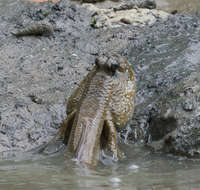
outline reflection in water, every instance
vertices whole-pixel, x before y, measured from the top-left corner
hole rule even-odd
[[[178,13],[185,12],[190,13],[194,13],[198,10],[200,10],[200,0],[156,0],[156,2],[158,6],[158,8],[166,11],[170,12],[177,9]]]

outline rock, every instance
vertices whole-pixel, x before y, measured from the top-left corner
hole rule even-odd
[[[131,24],[131,21],[130,20],[125,18],[121,18],[120,21],[121,22],[125,24]]]
[[[105,27],[114,28],[119,27],[125,23],[120,20],[125,20],[129,23],[135,26],[139,26],[152,25],[159,19],[161,19],[165,20],[168,18],[169,14],[162,11],[156,10],[152,10],[141,8],[134,7],[129,9],[130,8],[124,9],[126,8],[118,9],[113,9],[115,10],[109,9],[97,8],[95,5],[91,4],[84,4],[83,6],[91,11],[93,11],[94,16],[93,17],[93,23],[91,20],[91,22],[95,28],[101,28]],[[95,19],[95,24],[94,22]]]

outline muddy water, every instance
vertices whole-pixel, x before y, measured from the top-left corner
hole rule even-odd
[[[105,161],[104,165],[100,165],[94,170],[87,169],[80,166],[71,160],[69,156],[62,154],[55,155],[50,157],[46,156],[42,157],[38,155],[19,155],[13,159],[5,161],[0,161],[0,189],[31,190],[53,190],[57,189],[64,190],[68,189],[75,190],[98,190],[102,189],[119,190],[152,190],[150,189],[159,190],[175,190],[200,189],[200,161],[190,160],[185,160],[182,158],[177,159],[173,157],[160,155],[152,155],[146,150],[135,145],[125,145],[123,148],[128,157],[124,161],[112,164],[107,161]]]
[[[177,10],[179,12],[195,13],[196,11],[200,10],[200,1],[198,0],[156,0],[159,10],[160,9],[170,12],[174,10]]]
[[[127,156],[123,161],[116,163],[111,163],[109,159],[104,160],[104,164],[100,164],[96,169],[90,170],[82,167],[72,160],[69,154],[65,153],[61,153],[50,156],[45,156],[39,155],[11,153],[9,155],[5,154],[0,154],[0,189],[5,189],[9,190],[13,189],[18,190],[54,190],[58,189],[63,190],[69,189],[73,190],[82,190],[86,189],[91,190],[107,189],[118,190],[161,190],[179,190],[177,189],[186,190],[191,189],[193,190],[200,189],[200,160],[189,160],[182,157],[177,158],[170,155],[151,154],[150,151],[138,145],[127,145],[122,143],[121,148]],[[11,7],[15,5],[16,2],[12,0],[0,0],[0,13],[4,12]]]

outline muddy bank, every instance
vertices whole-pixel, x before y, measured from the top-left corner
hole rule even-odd
[[[190,155],[200,150],[198,135],[199,127],[196,115],[198,109],[198,90],[194,91],[192,95],[184,95],[184,89],[177,88],[185,85],[193,88],[194,83],[189,82],[195,75],[198,81],[199,63],[199,42],[200,32],[198,16],[180,15],[173,16],[160,11],[145,9],[140,9],[136,7],[115,9],[107,7],[100,9],[90,4],[76,4],[64,0],[57,3],[50,3],[32,4],[28,3],[18,4],[15,10],[4,16],[0,16],[0,53],[1,57],[0,64],[0,152],[15,150],[26,151],[38,146],[50,140],[55,134],[60,124],[66,116],[65,103],[73,90],[84,76],[89,72],[94,62],[95,57],[105,52],[116,52],[127,57],[134,69],[137,80],[137,93],[135,113],[130,127],[121,131],[121,139],[126,138],[130,142],[139,142],[150,143],[164,138],[170,133],[176,143],[171,143],[169,148],[164,148],[169,145],[164,143],[163,150]],[[35,21],[44,21],[50,23],[54,29],[53,35],[49,37],[36,37],[32,36],[19,38],[14,37],[11,32]],[[173,119],[173,126],[170,120],[160,124],[160,120],[170,108],[172,116],[166,116]],[[183,103],[192,100],[195,108],[184,108]],[[163,125],[168,130],[163,130]],[[125,13],[130,16],[124,17]],[[123,22],[123,18],[128,22]],[[182,137],[177,138],[177,134]],[[160,135],[155,138],[156,134]],[[183,122],[189,120],[191,122]]]
[[[139,51],[129,50],[128,55],[136,57],[135,61],[136,63],[135,70],[138,74],[137,78],[138,82],[138,97],[135,115],[133,116],[132,127],[137,126],[130,132],[129,136],[131,140],[138,141],[139,138],[144,141],[150,144],[153,141],[152,147],[157,151],[163,151],[182,155],[193,156],[199,155],[199,123],[198,119],[199,111],[199,69],[199,42],[200,30],[198,26],[199,20],[197,16],[192,17],[187,15],[179,15],[175,16],[171,16],[166,22],[155,24],[150,31],[146,30],[143,35],[146,44],[144,47],[141,42],[142,49]]]

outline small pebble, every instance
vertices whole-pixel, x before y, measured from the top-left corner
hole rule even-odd
[[[131,24],[131,21],[129,19],[125,18],[121,18],[120,21],[121,22],[125,24]]]

